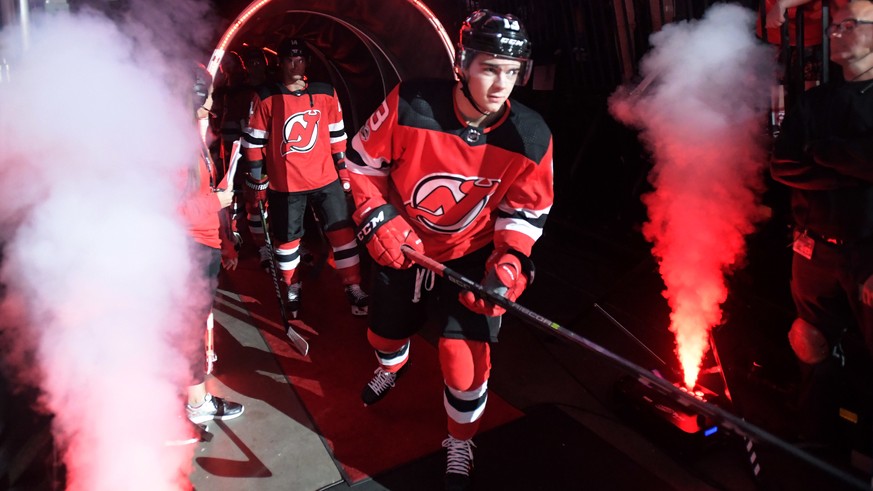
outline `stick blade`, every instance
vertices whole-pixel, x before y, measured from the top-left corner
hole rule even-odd
[[[308,356],[309,347],[308,343],[298,332],[294,330],[292,326],[288,325],[286,327],[286,334],[287,336],[298,351],[304,356]]]

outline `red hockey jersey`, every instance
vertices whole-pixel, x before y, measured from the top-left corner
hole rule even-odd
[[[196,241],[209,247],[218,248],[222,245],[219,232],[220,225],[219,214],[221,207],[218,197],[213,193],[210,181],[215,176],[201,154],[196,172],[192,171],[189,176],[180,176],[181,187],[186,188],[187,194],[179,205],[178,210],[188,227],[189,235]],[[186,179],[193,182],[185,184]]]
[[[453,94],[454,81],[449,80],[404,82],[394,89],[353,139],[347,161],[356,206],[374,197],[392,204],[412,226],[422,240],[426,254],[439,262],[460,257],[485,246],[493,240],[497,247],[508,246],[528,255],[535,241],[541,236],[544,224],[553,202],[552,137],[547,125],[537,113],[517,102],[512,102],[501,119],[486,129],[468,127],[454,103]]]
[[[245,130],[243,145],[246,157],[249,161],[265,158],[270,189],[283,192],[302,192],[321,188],[339,179],[331,154],[346,151],[346,136],[340,103],[332,86],[325,83],[310,83],[305,90],[292,92],[279,82],[261,86],[253,99],[248,126]]]

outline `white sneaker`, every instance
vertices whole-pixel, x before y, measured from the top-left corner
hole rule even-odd
[[[200,406],[194,407],[186,404],[186,409],[188,418],[193,424],[198,424],[213,420],[228,420],[236,418],[242,415],[244,411],[244,405],[219,398],[207,393],[205,400]]]

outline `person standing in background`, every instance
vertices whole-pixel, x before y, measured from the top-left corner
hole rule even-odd
[[[845,362],[843,341],[850,330],[859,329],[869,353],[873,353],[873,3],[867,0],[857,0],[838,10],[827,32],[831,40],[830,58],[842,68],[842,80],[832,81],[805,92],[786,116],[781,133],[775,144],[770,171],[774,179],[790,188],[794,231],[791,290],[798,317],[789,331],[789,341],[806,374],[801,399],[801,439],[817,443],[830,443],[837,412],[835,376]]]
[[[286,285],[286,305],[295,318],[299,309],[302,284],[298,276],[298,268],[301,258],[301,239],[304,234],[304,215],[308,204],[312,205],[332,249],[337,271],[341,277],[352,314],[360,316],[367,314],[368,297],[361,288],[360,259],[345,193],[349,191],[348,174],[345,165],[346,136],[341,107],[335,89],[329,83],[311,82],[304,76],[312,55],[302,39],[286,38],[279,45],[277,51],[281,81],[260,86],[253,100],[243,145],[249,171],[246,179],[249,209],[268,198],[271,221],[271,230],[276,242],[275,258]]]
[[[236,269],[237,255],[231,238],[221,232],[219,212],[231,204],[233,197],[233,189],[216,189],[217,184],[216,171],[204,142],[197,166],[192,168],[188,174],[183,197],[179,206],[179,212],[187,224],[191,239],[190,250],[194,265],[190,282],[193,288],[205,288],[205,292],[196,293],[190,297],[203,301],[184,315],[188,326],[183,328],[186,341],[180,345],[191,350],[188,354],[191,381],[187,390],[186,416],[194,425],[213,420],[225,420],[237,418],[245,411],[243,405],[210,394],[206,388],[206,347],[205,343],[206,325],[218,284],[218,275],[221,265],[230,270]],[[197,119],[206,119],[208,111],[204,106],[209,97],[212,78],[204,66],[200,65],[195,71],[194,92],[194,109]]]

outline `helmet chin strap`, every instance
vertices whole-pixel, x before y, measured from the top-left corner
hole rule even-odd
[[[463,94],[471,104],[475,110],[484,115],[488,117],[491,113],[482,110],[475,102],[469,89],[468,84],[465,78],[462,76],[460,77],[461,83],[461,89]]]

